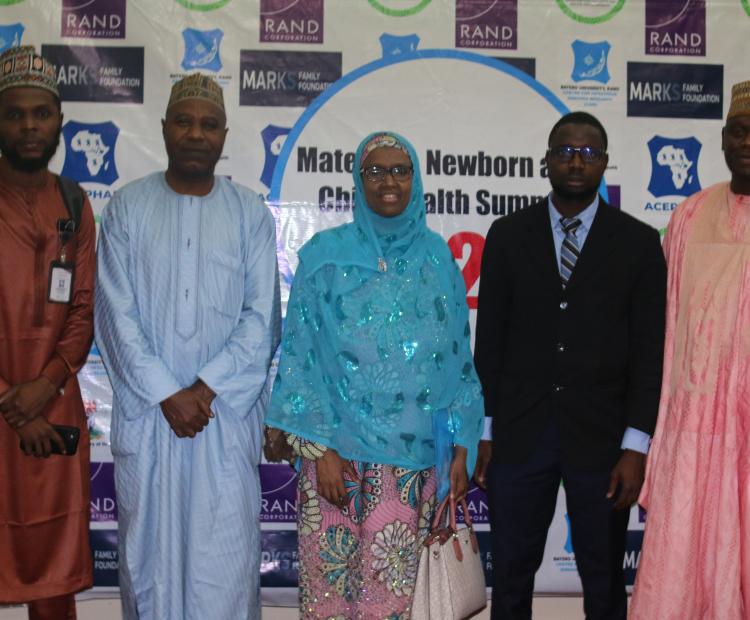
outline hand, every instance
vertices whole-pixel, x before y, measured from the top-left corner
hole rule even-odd
[[[492,448],[492,441],[488,440],[481,440],[479,441],[477,458],[475,466],[473,478],[475,482],[481,489],[486,490],[486,477],[489,464],[491,460]]]
[[[46,458],[50,456],[53,444],[57,446],[63,455],[65,452],[65,446],[63,440],[44,417],[38,416],[20,427],[15,429],[20,438],[23,450],[26,455]]]
[[[467,449],[462,446],[455,445],[453,457],[450,467],[449,473],[450,489],[450,497],[457,502],[464,499],[469,489],[469,482],[466,464],[467,454]]]
[[[189,389],[196,393],[205,404],[210,413],[210,406],[214,399],[216,394],[211,388],[200,379],[198,379]]]
[[[645,476],[646,455],[636,451],[626,449],[613,469],[610,478],[610,485],[606,497],[614,498],[618,486],[620,490],[613,507],[618,510],[629,508],[638,498]]]
[[[316,461],[317,492],[330,503],[341,508],[345,507],[347,503],[347,495],[344,480],[344,473],[350,476],[352,480],[357,480],[359,476],[350,462],[344,459],[334,450],[330,448]]]
[[[191,387],[180,390],[160,403],[163,414],[176,435],[181,438],[187,437],[192,438],[207,426],[210,418],[214,417],[207,402]]]
[[[57,395],[57,388],[45,377],[39,377],[32,381],[15,385],[0,397],[0,411],[5,419],[12,428],[17,429],[39,416],[48,404]]]
[[[269,463],[273,463],[285,461],[291,464],[297,459],[291,446],[286,440],[287,434],[283,431],[274,427],[265,426],[264,431],[264,441],[263,450],[265,458]]]

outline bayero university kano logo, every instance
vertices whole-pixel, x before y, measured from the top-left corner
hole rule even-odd
[[[25,27],[20,23],[14,23],[16,24],[4,25],[0,25],[0,53],[3,52],[12,47],[17,47],[21,45],[21,41]]]
[[[96,183],[106,185],[112,185],[119,177],[115,163],[116,142],[119,134],[119,128],[111,121],[100,123],[82,123],[75,121],[69,121],[64,125],[62,132],[65,143],[65,158],[61,174],[75,180],[80,183]]]
[[[603,84],[608,83],[611,77],[608,70],[608,56],[611,46],[607,41],[592,43],[585,42],[580,40],[575,40],[571,45],[574,55],[574,64],[571,76],[574,82],[587,81],[597,81]]]
[[[181,65],[184,70],[202,70],[216,72],[220,71],[222,67],[220,55],[220,47],[224,32],[220,29],[203,31],[190,28],[185,28],[182,33],[185,49],[184,56]]]
[[[698,176],[698,161],[702,145],[695,137],[674,139],[658,136],[654,136],[648,143],[652,167],[651,178],[647,189],[654,197],[675,196],[687,197],[701,190],[701,186]]]

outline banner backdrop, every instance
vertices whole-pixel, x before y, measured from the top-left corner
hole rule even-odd
[[[262,193],[277,219],[279,260],[284,302],[297,264],[296,251],[314,232],[351,218],[353,153],[363,135],[383,127],[401,132],[415,144],[422,162],[429,225],[443,234],[463,271],[473,323],[484,234],[493,220],[523,208],[549,191],[543,158],[549,130],[559,116],[574,108],[590,111],[602,121],[609,134],[610,161],[602,191],[612,203],[663,231],[675,206],[687,195],[727,177],[719,135],[732,83],[750,78],[745,61],[750,50],[750,4],[745,0],[488,0],[0,0],[0,49],[33,42],[57,67],[65,117],[62,143],[51,167],[84,185],[98,217],[114,191],[125,183],[167,166],[159,124],[173,82],[198,69],[214,76],[224,88],[230,131],[217,172]],[[109,442],[111,390],[96,346],[80,376],[92,438],[91,538],[95,564],[95,596],[117,591],[117,507]],[[262,464],[262,582],[264,603],[295,605],[297,572],[296,519],[296,475],[287,466]],[[541,592],[578,592],[580,588],[562,492],[535,587]],[[478,527],[486,573],[491,573],[487,500],[479,489],[469,494],[469,508]],[[633,508],[624,563],[631,584],[638,562],[645,516]]]

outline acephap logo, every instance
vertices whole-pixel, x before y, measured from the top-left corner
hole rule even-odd
[[[648,190],[654,197],[675,196],[687,197],[701,190],[701,186],[698,175],[698,162],[702,145],[695,137],[679,138],[668,138],[660,136],[653,136],[648,143],[648,147],[651,158],[652,170]]]
[[[64,125],[62,132],[65,143],[65,158],[61,174],[82,183],[97,183],[105,185],[112,185],[119,177],[115,162],[115,151],[119,128],[111,121],[100,123],[83,123],[75,121],[69,121]]]

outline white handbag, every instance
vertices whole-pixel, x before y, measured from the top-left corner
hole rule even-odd
[[[466,503],[461,501],[466,527],[458,529],[456,525],[456,504],[447,497],[438,508],[429,534],[421,550],[411,614],[412,620],[460,620],[486,607],[486,587],[477,538],[474,532]],[[449,504],[448,525],[441,527],[443,513]]]

